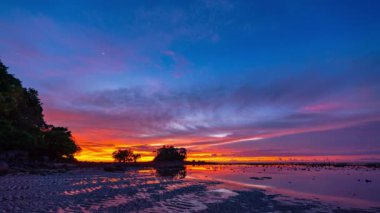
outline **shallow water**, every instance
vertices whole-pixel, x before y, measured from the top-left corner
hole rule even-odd
[[[270,212],[281,211],[302,212],[306,211],[323,212],[342,210],[379,212],[379,178],[379,170],[373,170],[362,167],[336,168],[317,168],[286,166],[279,167],[271,166],[267,167],[255,166],[189,166],[169,169],[155,169],[151,168],[112,173],[105,172],[101,169],[79,169],[66,173],[43,176],[22,174],[16,175],[9,175],[0,177],[0,212]]]
[[[267,193],[272,193],[285,195],[298,198],[315,199],[347,207],[376,207],[380,206],[380,169],[376,169],[359,166],[337,167],[319,167],[292,165],[265,166],[261,165],[257,166],[249,165],[208,165],[204,166],[187,166],[187,178],[192,178],[216,180],[243,187],[265,189]]]

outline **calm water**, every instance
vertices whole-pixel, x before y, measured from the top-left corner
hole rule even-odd
[[[50,175],[8,175],[0,177],[0,212],[287,212],[330,212],[343,209],[352,212],[362,211],[375,212],[380,212],[380,170],[363,167],[351,167],[337,168],[331,167],[277,166],[210,165],[212,166],[190,166],[174,168],[152,168],[138,169],[132,168],[124,172],[104,172],[102,168],[79,169],[65,173]]]
[[[186,178],[207,179],[221,181],[227,183],[231,186],[235,186],[239,188],[255,188],[264,189],[268,193],[286,195],[286,198],[301,198],[314,199],[348,207],[380,207],[380,170],[371,168],[357,166],[343,167],[317,167],[288,165],[276,166],[258,166],[236,165],[212,165],[210,166],[187,166],[187,173]]]

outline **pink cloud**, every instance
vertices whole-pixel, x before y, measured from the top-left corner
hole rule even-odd
[[[344,108],[345,106],[344,104],[336,102],[329,102],[325,103],[321,103],[312,105],[304,106],[301,111],[314,113],[317,112],[321,112],[337,110],[337,109]]]

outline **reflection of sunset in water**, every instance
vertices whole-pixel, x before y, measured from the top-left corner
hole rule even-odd
[[[129,211],[133,208],[142,212],[171,212],[211,210],[218,206],[222,209],[227,208],[243,208],[242,212],[247,212],[255,207],[265,207],[262,212],[273,212],[282,211],[284,207],[307,212],[330,212],[337,209],[342,209],[351,212],[360,212],[375,207],[379,207],[380,195],[380,169],[360,166],[336,167],[329,167],[285,165],[207,165],[195,166],[189,165],[185,167],[143,168],[131,168],[124,172],[104,172],[102,168],[94,168],[86,170],[81,169],[49,176],[34,175],[28,176],[7,176],[0,178],[0,191],[4,192],[9,196],[18,198],[21,191],[24,199],[1,199],[7,205],[0,205],[0,210],[6,209],[9,203],[15,204],[19,209],[26,210],[31,208],[43,212],[77,212],[90,211],[111,212],[118,211],[122,212]],[[24,202],[34,198],[37,202]],[[272,208],[266,208],[272,205],[279,205]],[[41,201],[40,197],[46,197]]]
[[[187,166],[188,174],[188,178],[195,178],[220,181],[234,185],[244,187],[249,187],[269,190],[269,192],[278,193],[296,197],[313,199],[316,198],[343,205],[364,206],[377,206],[380,202],[380,170],[360,166],[338,167],[329,167],[286,165],[259,165],[255,166],[243,165],[200,165],[198,166]]]
[[[0,212],[250,212],[340,212],[343,205],[351,207],[361,206],[380,213],[380,0],[292,0],[190,0],[186,1],[60,0],[0,0]],[[276,202],[280,197],[291,204]],[[312,166],[307,163],[319,163],[326,166]]]

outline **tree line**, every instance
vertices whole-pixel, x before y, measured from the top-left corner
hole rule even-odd
[[[41,159],[45,156],[52,160],[60,160],[65,159],[74,160],[74,154],[81,150],[77,144],[68,128],[63,127],[59,127],[49,124],[44,120],[42,103],[39,97],[38,91],[32,88],[24,88],[21,81],[8,72],[8,68],[0,60],[0,154],[6,152],[15,150],[27,152],[32,159]],[[184,161],[187,156],[187,152],[185,148],[176,148],[172,146],[164,146],[156,150],[156,155],[153,161]],[[111,154],[116,161],[123,162],[136,162],[142,155],[134,153],[131,149],[120,149]]]
[[[184,148],[177,148],[173,146],[163,146],[155,151],[156,155],[153,161],[155,162],[172,161],[184,161],[187,157],[187,150]],[[112,156],[115,160],[116,161],[124,163],[134,161],[136,164],[137,160],[137,159],[141,158],[141,154],[135,154],[133,150],[129,149],[119,149],[112,153]]]
[[[8,73],[8,68],[0,60],[0,153],[15,150],[26,151],[31,158],[39,159],[46,155],[50,159],[74,159],[74,154],[80,150],[80,147],[76,144],[70,131],[64,127],[58,127],[46,123],[44,119],[42,104],[38,95],[38,91],[32,88],[24,88],[21,81]]]

